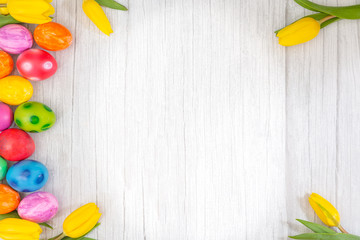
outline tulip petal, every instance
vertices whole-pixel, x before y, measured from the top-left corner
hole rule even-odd
[[[26,220],[11,218],[6,218],[8,219],[1,220],[0,223],[0,238],[4,239],[5,240],[35,240],[40,238],[40,234],[42,233],[42,230],[38,224]]]
[[[17,20],[22,22],[40,24],[52,21],[52,19],[48,16],[55,13],[55,10],[48,0],[34,0],[30,1],[26,0],[9,0],[7,5],[10,15]]]
[[[82,5],[83,9],[83,10],[87,16],[102,32],[109,36],[113,31],[111,27],[111,25],[108,19],[100,5],[94,0],[84,0]]]
[[[328,201],[319,195],[313,192],[309,198],[310,205],[311,205],[315,212],[324,224],[325,224],[332,227],[338,227],[340,224],[340,216],[336,208]]]
[[[308,41],[314,38],[319,34],[320,30],[320,23],[314,19],[310,17],[306,17],[301,19],[290,25],[284,28],[277,33],[277,37],[279,38],[279,44],[285,46],[291,46],[303,43]]]
[[[95,203],[89,203],[79,208],[69,215],[65,220],[63,224],[63,230],[66,235],[73,238],[77,238],[82,236],[88,233],[97,223],[100,218],[101,214],[100,212],[99,214],[99,209],[96,205]]]

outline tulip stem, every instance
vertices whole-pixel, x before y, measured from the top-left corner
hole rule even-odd
[[[349,234],[348,233],[341,225],[340,225],[339,224],[338,229],[343,233]]]
[[[60,240],[64,238],[65,237],[67,236],[63,233],[62,234],[58,236],[53,240]]]
[[[337,16],[330,15],[320,20],[319,23],[321,24],[327,21],[336,17]]]

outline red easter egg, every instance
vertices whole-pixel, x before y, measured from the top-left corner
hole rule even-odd
[[[35,149],[35,144],[33,140],[29,134],[24,131],[19,129],[12,128],[4,131],[0,133],[0,156],[9,161],[20,161],[25,159],[29,157],[34,153]]]
[[[17,61],[16,65],[19,72],[24,78],[34,81],[39,81],[44,80],[52,76],[56,72],[57,68],[57,63],[54,57],[46,51],[38,49],[29,49],[20,54]]]

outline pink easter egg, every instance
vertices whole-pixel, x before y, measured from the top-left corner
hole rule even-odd
[[[33,43],[33,40],[31,32],[28,29],[21,25],[17,24],[10,24],[4,26],[0,28],[0,49],[11,54],[19,54],[24,51],[32,47]]]
[[[11,125],[12,124],[14,115],[12,110],[9,106],[4,103],[0,102],[0,131],[2,131],[9,128]]]
[[[58,202],[55,196],[49,193],[45,192],[35,192],[25,197],[20,203],[18,207],[18,213],[21,218],[27,220],[37,223],[41,223],[46,222],[52,219],[56,214],[58,210]]]

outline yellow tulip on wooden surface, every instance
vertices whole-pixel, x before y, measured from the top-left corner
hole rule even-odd
[[[67,236],[71,238],[79,238],[84,236],[87,234],[97,226],[99,225],[98,222],[101,216],[99,209],[95,203],[89,203],[74,211],[64,220],[63,227],[63,233],[51,239],[56,240],[61,240]]]
[[[0,221],[0,239],[7,240],[39,240],[42,230],[38,224],[25,220],[13,218],[8,218]]]
[[[53,20],[48,16],[55,14],[55,8],[50,4],[52,0],[30,0],[32,1],[26,0],[7,0],[7,8],[11,16],[15,19],[21,22],[35,24],[40,24],[47,23]]]
[[[338,227],[340,224],[340,215],[337,210],[331,203],[321,196],[313,192],[309,198],[309,200],[310,204],[319,218],[320,218],[323,223],[331,227]]]
[[[341,232],[346,233],[348,232],[340,225],[340,215],[336,208],[327,200],[318,194],[314,193],[312,193],[309,198],[309,201],[311,206],[314,210],[317,215],[325,225],[332,227],[337,227]]]
[[[286,27],[282,29],[278,32],[276,36],[279,38],[279,44],[283,46],[292,46],[304,43],[311,40],[317,36],[319,34],[320,30],[320,23],[316,20],[315,19],[310,17],[306,17],[301,19]]]
[[[94,0],[84,0],[82,5],[83,9],[83,10],[87,16],[103,33],[109,36],[113,31],[110,23],[101,6]]]

